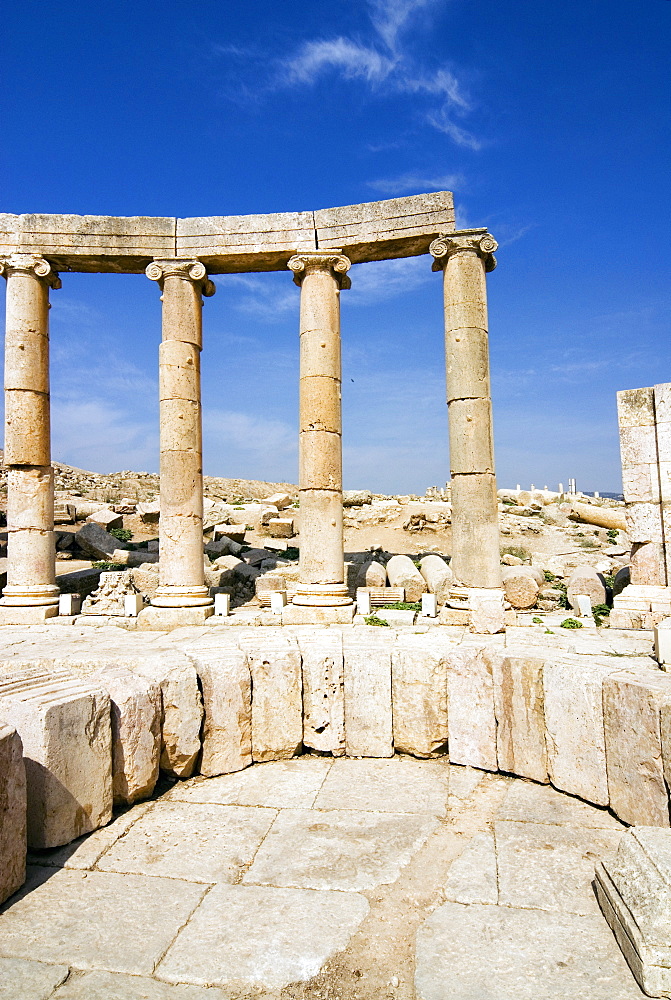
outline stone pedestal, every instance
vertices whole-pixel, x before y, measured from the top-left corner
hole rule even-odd
[[[306,252],[292,257],[288,264],[301,288],[300,321],[300,384],[299,491],[301,518],[300,554],[300,578],[293,604],[313,607],[338,607],[352,604],[345,581],[343,545],[340,312],[339,290],[350,286],[346,275],[351,263],[338,250],[328,252]]]
[[[0,605],[9,608],[36,608],[58,606],[59,590],[55,583],[55,553],[53,523],[54,500],[50,447],[49,351],[48,330],[49,288],[61,288],[60,280],[46,260],[33,254],[15,254],[0,260],[0,271],[7,279],[5,357],[5,462],[8,467],[7,523],[8,537],[7,582]]]
[[[497,588],[501,587],[498,506],[495,477],[488,344],[487,306],[485,273],[497,266],[493,253],[497,247],[495,240],[483,229],[455,232],[433,241],[429,249],[435,260],[432,269],[444,271],[444,291],[446,363],[452,497],[452,567],[456,581],[468,587]]]
[[[190,608],[210,606],[213,602],[205,585],[203,564],[202,433],[200,390],[200,353],[202,346],[202,296],[212,296],[215,290],[202,263],[196,260],[156,260],[146,268],[147,277],[160,283],[162,291],[162,341],[159,354],[160,428],[160,584],[151,604],[164,608]]]

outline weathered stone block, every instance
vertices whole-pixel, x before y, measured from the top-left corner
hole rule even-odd
[[[671,704],[671,676],[655,669],[644,668],[639,670],[623,670],[604,679],[603,695],[606,760],[610,806],[621,820],[629,824],[669,827],[670,822],[668,794],[664,779],[660,710],[664,704]]]
[[[168,774],[181,778],[187,778],[193,774],[201,746],[200,735],[203,711],[196,670],[186,655],[176,650],[167,650],[137,658],[132,667],[136,672],[158,684],[161,690],[162,713],[161,718],[161,745],[160,768]]]
[[[104,508],[90,515],[86,519],[86,523],[93,523],[98,525],[106,530],[113,528],[123,528],[123,517],[112,510],[108,508]]]
[[[671,832],[664,830],[640,826],[625,833],[620,842],[616,858],[597,864],[595,886],[598,902],[631,970],[641,988],[650,997],[671,997],[671,858]]]
[[[399,635],[392,653],[392,686],[394,750],[422,757],[429,757],[445,751],[448,736],[447,669],[448,659],[454,648],[449,642],[426,635]]]
[[[410,603],[419,601],[422,594],[428,591],[427,582],[409,557],[405,555],[394,555],[386,565],[387,576],[392,587],[403,587],[405,591],[405,599]]]
[[[393,752],[391,669],[391,652],[393,637],[385,638],[370,633],[359,635],[343,635],[345,708],[345,738],[348,757],[391,757]]]
[[[252,679],[252,754],[254,761],[278,760],[291,758],[301,750],[303,732],[301,686],[301,657],[297,643],[282,636],[271,636],[260,635],[252,638],[241,637],[240,646],[246,652]]]
[[[0,721],[0,903],[2,903],[24,884],[26,873],[26,777],[21,738],[14,728]]]
[[[499,654],[477,645],[466,645],[456,648],[449,654],[447,674],[448,704],[448,741],[450,762],[493,771],[497,771],[496,724],[493,683],[493,658]]]
[[[333,630],[325,630],[319,633],[299,635],[298,640],[302,658],[303,708],[303,742],[306,746],[321,752],[342,756],[345,752],[344,678],[342,637]]]
[[[493,657],[494,698],[497,723],[497,753],[499,770],[541,782],[548,782],[548,770],[545,731],[543,684],[543,659],[523,651],[517,652],[506,650],[505,655]]]
[[[31,847],[42,848],[61,846],[109,822],[112,812],[112,755],[109,694],[98,687],[60,671],[25,667],[4,675],[0,683],[0,716],[19,733],[23,744],[27,786],[27,820],[28,842]]]
[[[656,542],[661,543],[663,539],[661,511],[659,505],[655,503],[640,502],[631,504],[627,507],[626,514],[627,534],[634,543]]]
[[[109,560],[116,549],[128,549],[127,545],[107,532],[98,524],[88,522],[75,534],[75,541],[79,548],[94,560]]]
[[[617,391],[617,399],[618,421],[620,428],[633,427],[654,426],[655,421],[654,392],[652,388],[647,387],[638,389]]]
[[[578,657],[565,654],[545,661],[543,682],[548,770],[551,783],[557,788],[600,806],[607,806],[609,801],[607,780],[602,687],[606,677],[618,671],[617,665],[601,663],[597,658]]]
[[[202,753],[200,773],[208,777],[229,773],[243,769],[252,763],[252,743],[251,678],[246,655],[242,650],[236,647],[226,647],[219,644],[217,649],[199,649],[196,645],[191,649],[189,655],[195,666],[201,685],[205,717],[202,734]]]
[[[92,675],[91,679],[109,692],[111,704],[113,797],[115,804],[130,804],[149,797],[152,793],[158,777],[161,742],[161,691],[158,683],[138,675],[126,666],[109,664]]]

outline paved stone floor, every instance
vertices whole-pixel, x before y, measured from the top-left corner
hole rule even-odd
[[[0,914],[0,999],[5,1000],[284,1000],[579,1000],[632,1000],[642,997],[596,904],[591,886],[595,860],[613,855],[623,828],[610,814],[544,786],[443,763],[405,758],[354,760],[308,757],[256,766],[232,775],[180,783],[116,818],[110,826],[64,848],[31,856],[28,886],[7,903]]]

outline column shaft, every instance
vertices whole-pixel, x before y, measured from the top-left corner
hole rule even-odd
[[[344,575],[342,485],[341,357],[340,340],[340,288],[350,286],[346,273],[350,262],[337,251],[299,254],[288,262],[301,289],[300,322],[299,459],[299,486],[301,521],[300,552],[300,580],[294,604],[331,607],[351,604]]]
[[[55,582],[55,554],[53,520],[54,497],[50,445],[49,352],[48,322],[49,288],[61,288],[60,280],[46,260],[31,254],[14,254],[0,262],[0,273],[4,272],[7,280],[5,352],[5,463],[8,467],[7,525],[8,535],[7,585],[3,592],[2,605],[14,607],[36,607],[57,605],[59,592]]]
[[[452,491],[452,567],[456,580],[464,586],[483,588],[501,587],[499,524],[494,459],[492,412],[489,367],[487,308],[485,272],[495,267],[494,251],[497,245],[485,229],[453,233],[434,241],[430,249],[435,258],[434,269],[443,270],[444,284],[446,369]]]
[[[160,547],[159,586],[152,604],[159,607],[199,607],[213,604],[204,580],[203,543],[202,437],[200,389],[200,353],[202,345],[202,295],[214,294],[214,285],[208,281],[204,266],[198,261],[155,261],[147,267],[147,275],[162,285],[162,342],[159,349],[160,447]]]

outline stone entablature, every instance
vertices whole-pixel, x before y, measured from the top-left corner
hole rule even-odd
[[[213,602],[202,576],[202,428],[200,382],[203,298],[215,293],[208,274],[289,269],[301,288],[299,486],[302,511],[300,582],[292,603],[310,608],[332,608],[352,617],[353,610],[344,575],[343,547],[340,292],[352,284],[347,273],[352,263],[433,254],[435,269],[443,271],[448,402],[453,493],[453,564],[458,582],[468,587],[500,590],[499,539],[489,375],[486,273],[494,267],[496,242],[486,229],[455,230],[452,193],[436,193],[304,213],[185,220],[42,215],[0,216],[0,271],[7,279],[6,398],[5,459],[8,465],[8,583],[0,603],[0,622],[42,621],[57,614],[58,592],[55,581],[53,476],[50,457],[48,312],[50,290],[61,286],[57,270],[130,273],[142,270],[162,288],[162,342],[159,350],[161,535],[160,587],[142,618],[159,626],[170,610],[189,608],[196,624],[213,614]]]
[[[341,249],[353,263],[426,254],[433,239],[455,229],[452,193],[444,191],[376,202],[311,211],[242,216],[216,216],[196,218],[87,216],[40,214],[0,214],[0,257],[19,252],[46,256],[56,268],[66,271],[141,273],[154,258],[198,258],[210,273],[283,270],[295,252]]]

